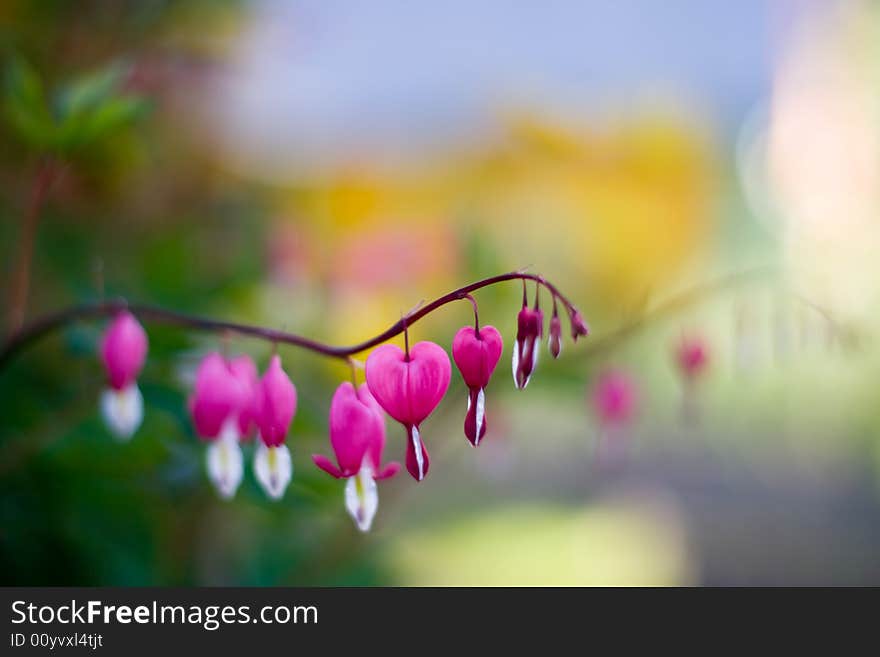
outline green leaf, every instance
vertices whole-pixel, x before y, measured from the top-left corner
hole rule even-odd
[[[27,143],[44,148],[52,142],[55,129],[54,123],[48,109],[44,87],[38,74],[21,56],[13,55],[6,68],[6,72],[3,99],[3,112],[12,129]]]
[[[128,69],[126,65],[115,63],[105,68],[89,74],[71,82],[61,92],[58,99],[58,112],[62,122],[72,116],[87,114],[97,109],[114,96],[123,80]]]
[[[146,112],[148,104],[143,98],[136,96],[123,96],[107,98],[102,104],[87,113],[69,117],[61,126],[60,145],[64,148],[74,148],[95,142],[107,136],[117,130],[129,125]]]

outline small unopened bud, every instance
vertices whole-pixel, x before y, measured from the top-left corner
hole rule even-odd
[[[562,347],[561,328],[561,322],[559,316],[555,314],[550,321],[549,330],[548,345],[550,352],[554,359],[558,358],[561,352]]]
[[[572,340],[576,342],[579,336],[585,336],[589,335],[589,328],[583,318],[579,311],[575,311],[570,314]]]
[[[538,357],[538,343],[543,333],[543,312],[539,309],[531,309],[523,306],[518,315],[517,322],[517,333],[516,342],[514,346],[512,363],[513,377],[517,388],[523,389],[527,386],[531,376],[535,369]]]

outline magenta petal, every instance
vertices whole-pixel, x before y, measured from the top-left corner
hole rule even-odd
[[[343,473],[332,462],[329,458],[323,455],[315,454],[312,457],[314,464],[332,476],[338,479],[343,477]]]
[[[453,358],[465,382],[469,387],[482,388],[486,387],[503,351],[503,341],[501,335],[493,326],[488,325],[480,328],[479,337],[473,326],[465,326],[456,333],[452,347]]]
[[[418,425],[427,418],[440,402],[447,391],[451,376],[451,367],[449,359],[444,349],[435,343],[429,342],[420,342],[413,346],[410,352],[409,371],[407,382],[412,423]]]
[[[373,402],[364,402],[359,393],[350,382],[343,382],[337,389],[331,402],[329,423],[331,443],[341,470],[348,476],[360,470],[365,454],[370,450],[372,459],[380,458],[385,439],[384,434],[384,423]],[[377,460],[372,466],[379,467]],[[363,392],[370,395],[365,388]]]
[[[365,367],[366,379],[369,390],[376,401],[393,419],[403,423],[409,421],[411,415],[408,395],[406,387],[407,373],[407,366],[403,350],[393,344],[386,344],[378,347],[368,357]]]
[[[197,434],[202,438],[211,439],[216,437],[227,418],[237,414],[245,399],[246,391],[239,380],[232,374],[225,360],[219,353],[213,352],[204,357],[197,370],[194,392],[190,402],[190,408]]]
[[[295,414],[297,405],[297,397],[296,388],[282,368],[280,357],[276,354],[270,359],[270,363],[260,383],[259,407],[257,417],[257,424],[259,428],[261,437],[267,447],[276,447],[283,444],[290,425]]]
[[[146,333],[135,317],[130,312],[124,311],[117,314],[104,334],[100,347],[100,355],[108,377],[109,384],[116,390],[121,390],[125,388],[137,378],[144,364],[148,348],[148,343]]]
[[[419,424],[432,412],[444,395],[448,387],[451,373],[449,358],[439,345],[429,342],[419,342],[411,348],[409,361],[401,349],[394,345],[382,345],[372,352],[366,362],[366,377],[369,390],[383,409],[396,420],[404,424]]]
[[[380,470],[377,473],[374,477],[375,480],[381,480],[390,478],[396,475],[399,471],[401,467],[400,463],[394,461],[388,463]]]
[[[242,404],[239,410],[238,421],[239,429],[242,439],[247,439],[251,437],[251,430],[256,424],[259,401],[259,375],[254,361],[248,355],[241,355],[231,360],[228,365],[230,371],[239,381],[243,389],[243,395]]]

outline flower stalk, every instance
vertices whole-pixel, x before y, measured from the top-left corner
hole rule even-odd
[[[234,334],[297,347],[325,356],[345,360],[400,335],[421,319],[449,303],[465,299],[474,291],[511,280],[532,281],[548,290],[568,312],[571,319],[573,335],[587,335],[588,331],[577,308],[551,283],[541,276],[520,271],[515,271],[483,279],[454,290],[408,313],[382,333],[351,346],[335,346],[292,333],[271,328],[212,319],[181,313],[143,304],[130,304],[121,299],[104,301],[73,306],[39,318],[11,335],[0,349],[0,371],[22,350],[48,334],[74,321],[112,316],[126,309],[141,320],[179,326],[195,330]]]

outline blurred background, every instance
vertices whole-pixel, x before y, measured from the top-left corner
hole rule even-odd
[[[234,501],[220,501],[204,474],[204,446],[195,436],[185,408],[195,364],[223,338],[149,324],[150,356],[140,380],[146,407],[145,423],[129,444],[115,442],[100,420],[97,400],[105,380],[94,350],[103,324],[80,322],[34,345],[0,371],[0,565],[4,584],[135,585],[880,584],[880,353],[874,339],[880,320],[880,11],[875,3],[822,0],[507,2],[178,1],[6,1],[0,4],[0,52],[4,65],[0,125],[0,233],[4,334],[50,310],[107,296],[287,330],[344,345],[378,333],[415,304],[481,277],[529,266],[558,285],[581,308],[593,332],[552,361],[545,348],[528,390],[515,390],[509,368],[521,288],[514,283],[477,292],[482,318],[505,336],[505,354],[487,391],[489,434],[477,450],[462,435],[467,390],[456,371],[445,400],[421,429],[433,459],[428,480],[418,485],[405,474],[379,485],[380,505],[372,533],[360,535],[343,508],[343,485],[312,466],[311,453],[328,453],[327,416],[331,395],[348,368],[289,347],[280,351],[301,398],[290,436],[295,478],[282,502],[266,500],[249,469]],[[432,339],[449,349],[455,330],[472,320],[468,304],[452,304],[413,327],[413,339]],[[268,345],[232,337],[225,348],[267,362]],[[403,460],[404,432],[389,420],[387,457]],[[705,360],[683,360],[682,345],[697,345]]]

